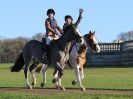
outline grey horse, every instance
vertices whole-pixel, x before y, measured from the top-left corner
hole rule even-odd
[[[51,65],[55,67],[59,72],[58,78],[57,79],[53,79],[53,82],[56,82],[56,80],[60,79],[63,74],[63,70],[66,62],[68,61],[69,57],[69,52],[71,48],[72,43],[75,39],[78,42],[82,41],[80,40],[82,39],[80,34],[75,30],[77,30],[76,27],[71,26],[67,32],[65,33],[57,40],[52,41],[52,43],[50,45],[49,52],[48,50],[47,57],[48,55],[47,60],[45,57],[45,59],[43,58],[44,52],[46,52],[45,48],[47,49],[45,44],[44,44],[41,42],[36,40],[32,40],[30,41],[24,46],[22,51],[15,62],[15,63],[11,68],[11,72],[19,72],[23,67],[25,64],[24,71],[26,83],[26,86],[31,89],[32,89],[31,85],[29,84],[28,75],[29,66],[31,63],[33,58],[34,59],[38,60],[40,63],[47,64],[49,66]],[[43,47],[44,50],[42,50],[42,45]]]

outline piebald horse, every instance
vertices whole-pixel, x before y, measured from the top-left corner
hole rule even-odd
[[[25,65],[24,69],[24,73],[25,77],[26,85],[28,88],[32,89],[32,87],[29,82],[28,78],[28,74],[29,66],[32,61],[32,59],[38,60],[39,62],[47,65],[48,66],[52,65],[53,66],[57,69],[59,73],[57,78],[52,80],[54,81],[53,82],[59,81],[57,80],[60,79],[63,74],[63,70],[66,62],[67,62],[69,58],[69,54],[71,47],[73,41],[75,40],[79,42],[80,40],[81,42],[81,35],[76,31],[76,27],[72,26],[71,26],[69,30],[61,36],[58,40],[54,40],[51,44],[49,50],[47,54],[48,57],[44,59],[44,48],[46,48],[46,45],[41,42],[36,40],[32,40],[30,41],[24,46],[22,51],[20,55],[17,59],[14,65],[12,66],[11,71],[14,72],[19,72],[23,67]],[[34,79],[34,75],[32,75],[33,77]],[[65,88],[61,86],[63,89]],[[43,46],[43,50],[42,47],[42,45]],[[33,82],[34,84],[34,81]]]
[[[79,84],[81,90],[85,91],[85,89],[81,82],[84,77],[83,67],[86,61],[86,57],[87,49],[90,48],[91,48],[93,52],[99,53],[100,52],[100,48],[96,39],[95,32],[92,33],[91,30],[89,33],[84,35],[83,38],[83,42],[82,44],[76,43],[74,43],[70,52],[69,63],[69,65],[71,65],[75,71],[76,77],[77,75],[77,80],[73,80],[72,83],[73,85],[78,84]],[[48,66],[47,65],[43,65],[42,71],[43,73],[43,80],[41,84],[41,88],[42,86],[43,88],[46,83],[46,72],[48,68]],[[39,67],[42,67],[42,65],[38,65],[37,67],[31,70],[31,72],[33,76],[33,81],[35,81],[34,85],[36,83],[34,73],[35,71],[39,71],[37,70],[41,68]],[[55,84],[56,88],[61,89],[62,89],[61,80],[60,78],[59,80],[55,82]],[[58,76],[58,70],[55,70],[53,74],[54,74],[55,80]]]

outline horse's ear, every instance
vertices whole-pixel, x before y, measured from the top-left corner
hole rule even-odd
[[[92,33],[90,30],[89,34]]]
[[[93,33],[95,34],[95,30]]]

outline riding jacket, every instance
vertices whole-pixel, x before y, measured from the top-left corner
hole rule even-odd
[[[74,25],[76,28],[80,22],[82,18],[82,15],[80,13],[79,16],[75,24],[68,25],[65,23],[64,22],[63,29],[64,33],[68,32],[66,31],[69,30],[69,27],[70,29],[71,25]]]

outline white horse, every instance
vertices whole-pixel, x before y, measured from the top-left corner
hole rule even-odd
[[[84,77],[83,66],[85,64],[86,60],[86,53],[88,48],[91,48],[93,52],[99,53],[100,52],[100,48],[96,39],[95,32],[93,33],[90,31],[89,33],[84,35],[83,38],[83,42],[84,43],[80,44],[75,43],[73,46],[71,52],[70,50],[69,65],[71,65],[75,71],[75,75],[76,73],[77,80],[73,80],[72,83],[73,85],[78,84],[79,84],[80,89],[83,91],[85,91],[85,89],[81,82]],[[42,71],[43,75],[43,79],[41,85],[41,87],[44,87],[47,82],[46,79],[46,72],[48,68],[48,66],[47,65],[43,65]],[[31,73],[33,78],[33,82],[32,85],[35,85],[36,83],[36,79],[34,73],[34,72],[38,70],[40,66],[38,66],[32,70]],[[65,89],[61,84],[61,79],[57,80],[59,81],[53,82],[55,83],[55,87],[62,90],[66,90]],[[57,79],[58,75],[58,71],[55,70],[53,74],[54,74],[54,78]]]

